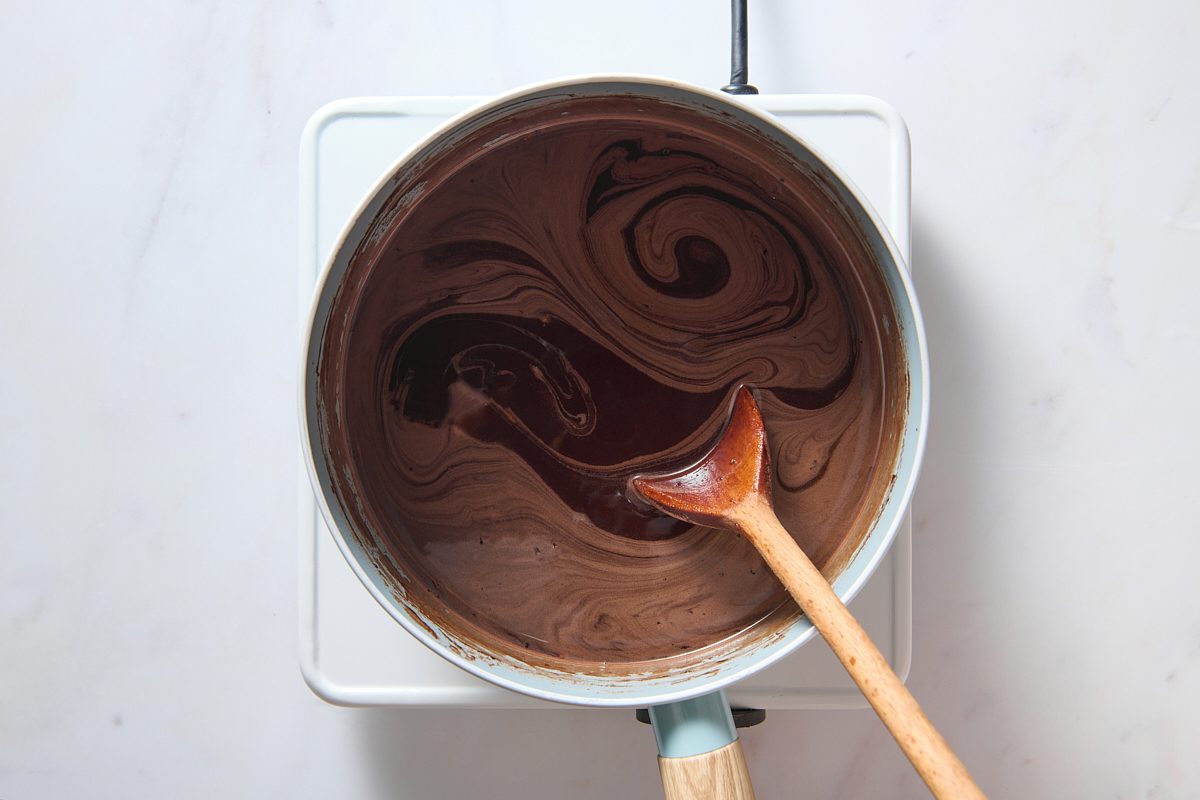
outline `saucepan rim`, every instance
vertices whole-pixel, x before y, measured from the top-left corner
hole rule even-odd
[[[726,95],[680,81],[652,76],[615,73],[574,76],[530,84],[483,102],[451,118],[396,159],[366,195],[342,231],[318,279],[307,319],[299,366],[299,418],[304,461],[319,509],[344,558],[369,593],[405,630],[448,661],[489,682],[531,697],[577,705],[627,707],[675,702],[722,689],[780,660],[812,637],[815,631],[803,615],[776,634],[735,649],[709,665],[704,661],[680,672],[661,671],[609,679],[597,675],[560,673],[514,660],[489,658],[484,654],[463,655],[463,643],[398,598],[352,534],[333,492],[320,442],[317,370],[330,304],[355,247],[389,195],[393,180],[406,165],[464,126],[515,105],[558,93],[625,94],[647,92],[729,112],[804,160],[826,171],[850,201],[847,208],[867,234],[893,297],[907,366],[908,410],[892,488],[867,535],[832,584],[844,602],[849,602],[867,582],[893,543],[914,491],[925,448],[929,415],[928,356],[924,327],[916,295],[901,253],[884,224],[865,196],[833,161],[762,111]]]

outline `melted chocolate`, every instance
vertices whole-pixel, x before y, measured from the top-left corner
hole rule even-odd
[[[898,431],[898,350],[880,330],[896,330],[894,311],[865,242],[820,180],[754,134],[726,120],[655,100],[565,98],[498,120],[398,178],[395,192],[353,260],[333,304],[321,367],[327,458],[343,508],[373,539],[410,601],[491,651],[585,671],[691,654],[715,643],[774,630],[796,613],[753,549],[736,534],[689,526],[627,499],[626,484],[635,473],[678,469],[698,459],[718,436],[738,385],[755,386],[772,446],[775,505],[784,523],[826,573],[837,570],[862,539],[891,477]]]

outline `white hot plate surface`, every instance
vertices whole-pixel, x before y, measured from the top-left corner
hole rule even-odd
[[[352,706],[563,707],[503,690],[462,671],[425,648],[376,604],[345,562],[317,510],[305,470],[300,466],[299,562],[300,661],[304,678],[316,694],[333,703]],[[318,275],[349,217],[383,173],[414,144],[450,117],[485,99],[476,97],[392,97],[343,99],[321,108],[310,120],[303,136],[300,163],[300,319],[303,326]],[[767,111],[844,171],[878,211],[908,261],[910,254],[910,149],[906,125],[894,109],[875,98],[843,95],[763,95],[735,98]],[[787,658],[727,690],[732,706],[769,709],[865,707],[865,702],[819,636]],[[911,523],[907,516],[891,551],[850,607],[902,677],[908,674],[911,652]]]

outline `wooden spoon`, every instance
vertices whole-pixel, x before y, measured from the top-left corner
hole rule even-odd
[[[740,531],[751,542],[837,656],[936,798],[985,798],[966,769],[866,633],[815,566],[780,523],[772,508],[770,460],[761,415],[749,389],[739,389],[730,422],[716,446],[700,463],[680,473],[634,477],[630,484],[639,496],[671,516],[696,524]]]

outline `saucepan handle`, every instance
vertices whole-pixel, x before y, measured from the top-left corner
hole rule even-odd
[[[649,712],[659,750],[659,767],[666,800],[754,800],[754,791],[728,703],[723,692],[719,691],[693,699],[650,707]]]

